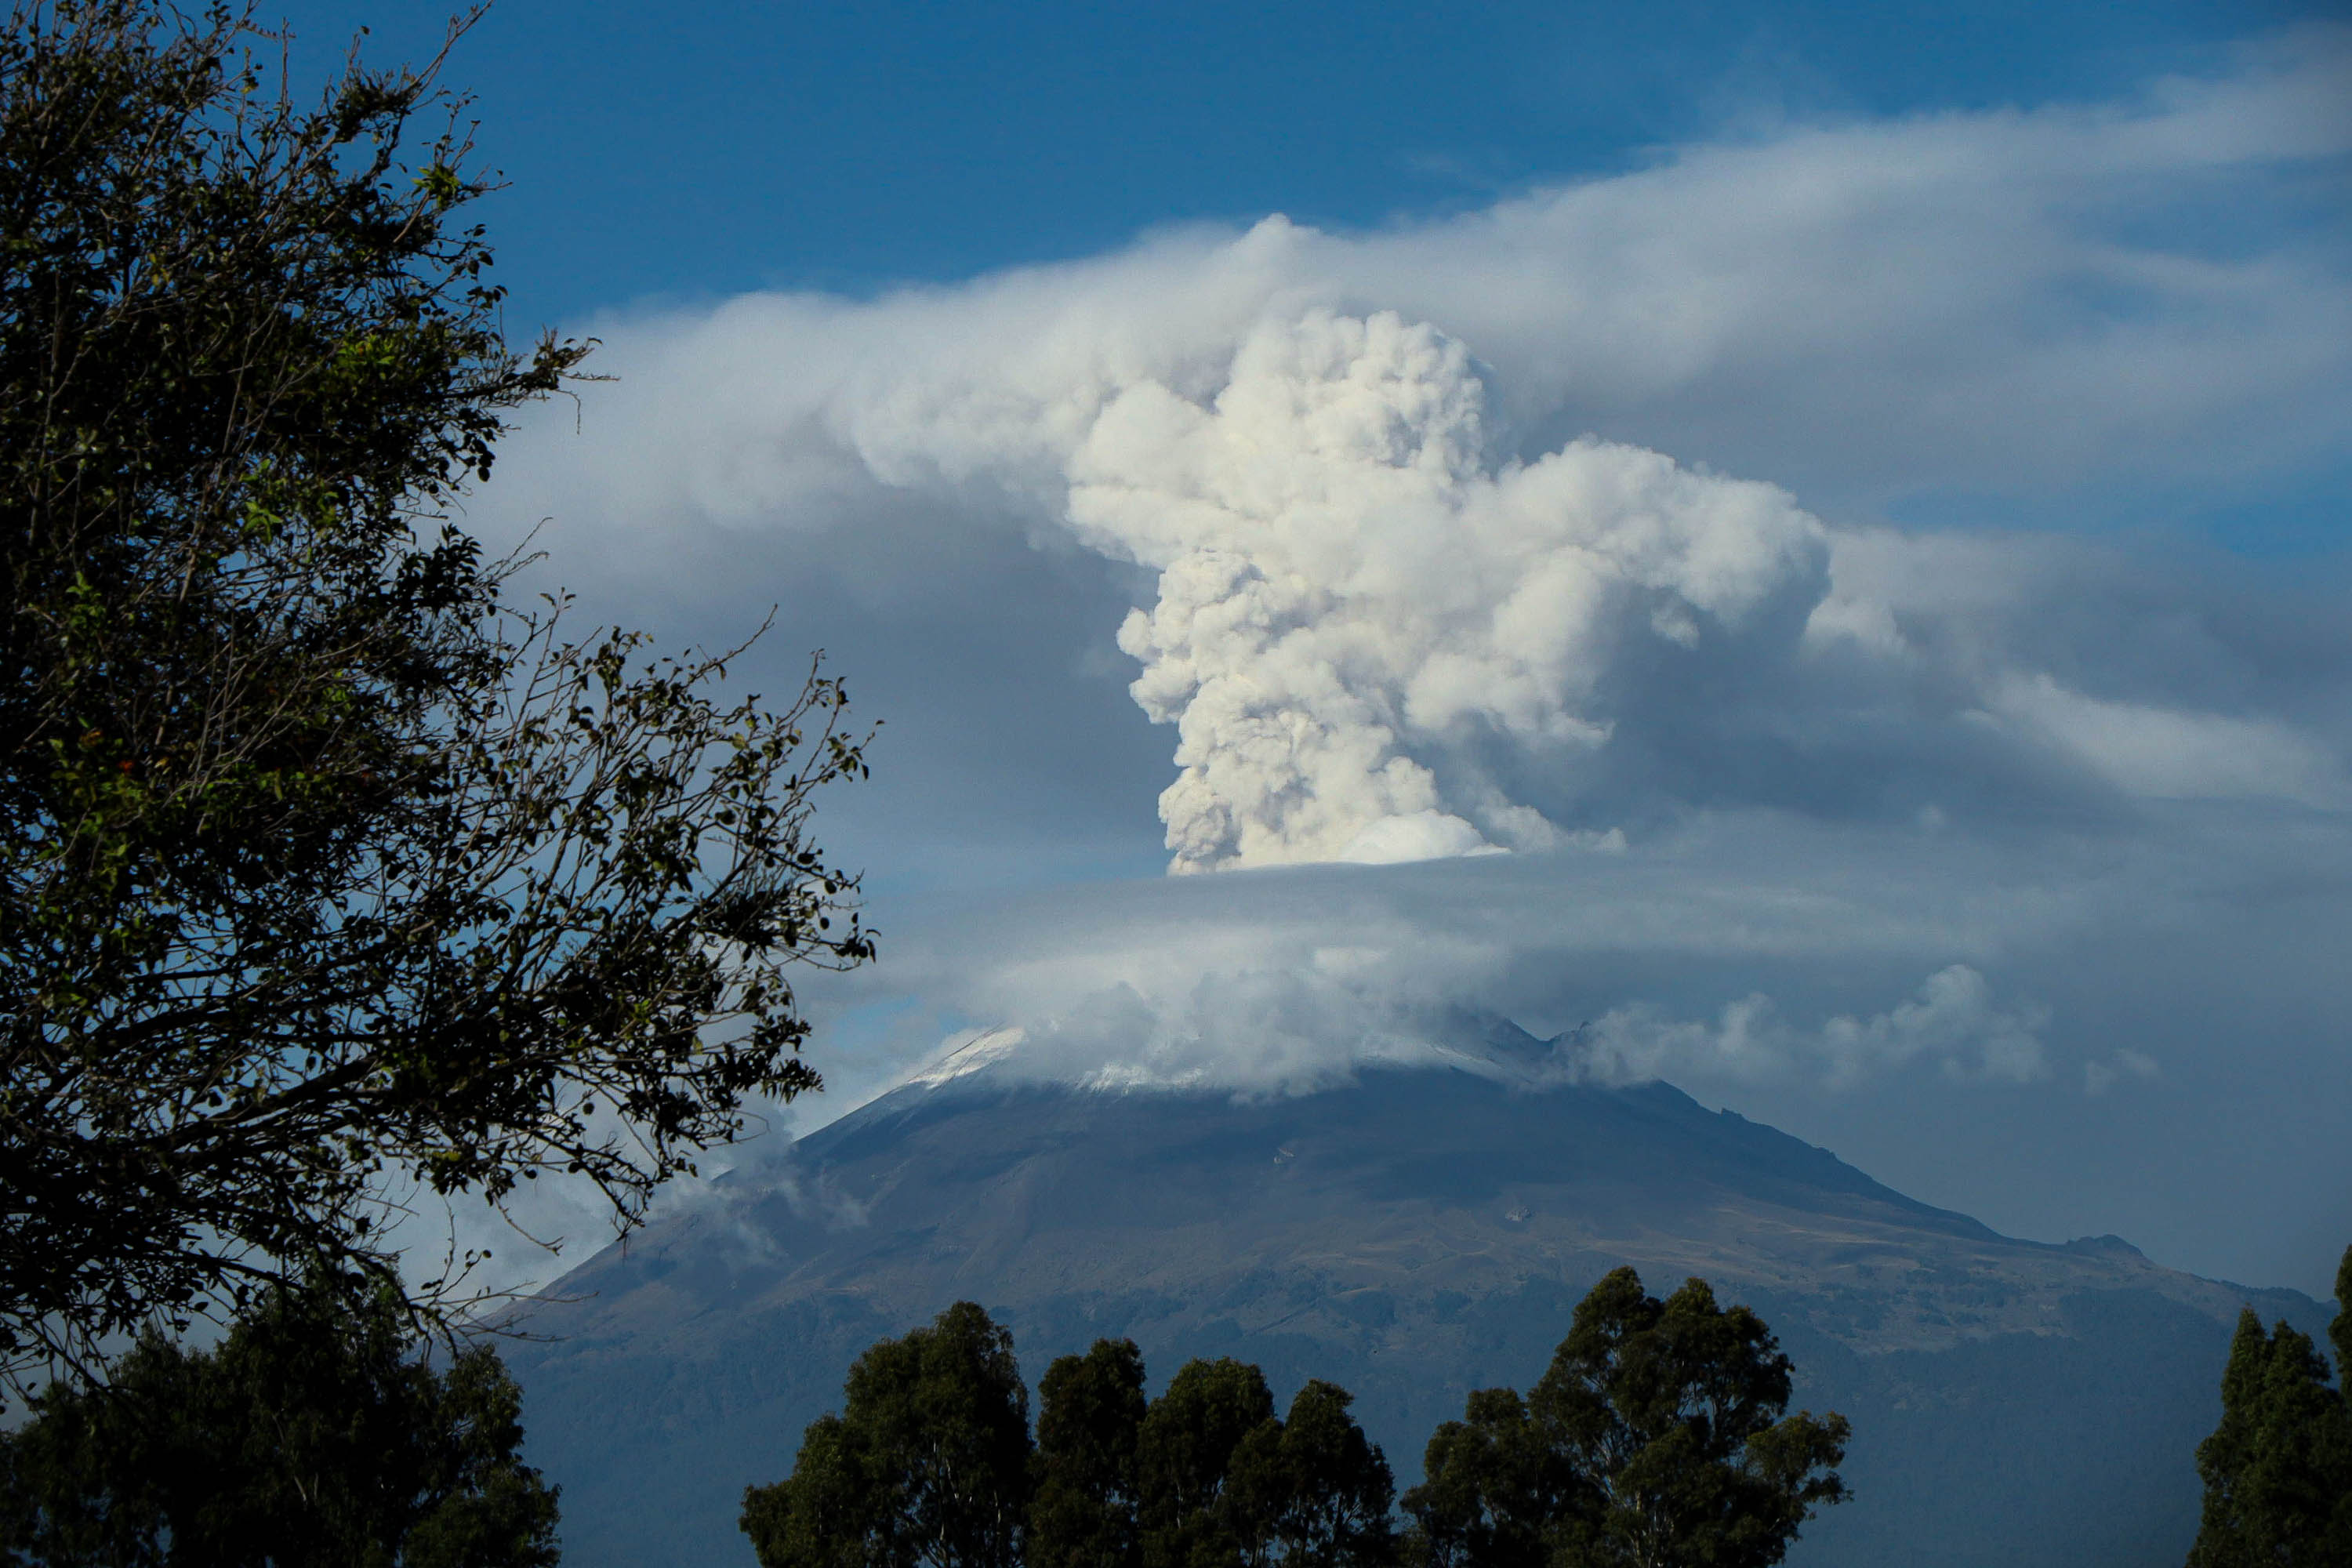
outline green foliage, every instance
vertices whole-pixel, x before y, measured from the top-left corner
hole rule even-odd
[[[929,1328],[875,1345],[850,1372],[844,1409],[809,1426],[790,1478],[746,1491],[741,1523],[765,1568],[1118,1568],[1146,1563],[1179,1568],[1370,1568],[1392,1562],[1391,1471],[1349,1413],[1349,1394],[1327,1382],[1309,1382],[1280,1421],[1259,1368],[1230,1359],[1188,1363],[1157,1401],[1145,1402],[1143,1362],[1131,1341],[1097,1341],[1086,1355],[1058,1358],[1041,1383],[1036,1445],[1030,1448],[1025,1403],[1009,1338],[977,1306],[960,1302]]]
[[[2267,1331],[2251,1308],[2241,1313],[2222,1381],[2222,1415],[2214,1432],[2199,1447],[2196,1462],[2206,1485],[2200,1529],[2188,1561],[2190,1568],[2309,1568],[2352,1562],[2352,1414],[2339,1387],[2330,1386],[2326,1363],[2308,1338],[2283,1322]],[[2330,1328],[2341,1368],[2352,1371],[2352,1310],[2340,1310]],[[2352,1301],[2352,1249],[2347,1250],[2337,1279],[2338,1301]]]
[[[1257,1522],[1242,1512],[1229,1485],[1236,1455],[1250,1435],[1275,1423],[1274,1399],[1258,1367],[1230,1358],[1195,1360],[1181,1367],[1147,1413],[1138,1439],[1139,1521],[1145,1568],[1200,1568],[1238,1562],[1255,1536]]]
[[[1369,1568],[1391,1562],[1395,1546],[1391,1517],[1394,1493],[1392,1475],[1380,1447],[1370,1444],[1349,1411],[1352,1395],[1323,1380],[1310,1380],[1296,1395],[1283,1422],[1263,1422],[1244,1437],[1234,1454],[1226,1493],[1229,1521],[1245,1563],[1282,1563],[1292,1568]]]
[[[1505,1388],[1473,1393],[1463,1421],[1444,1423],[1427,1445],[1427,1480],[1403,1500],[1415,1529],[1401,1542],[1392,1526],[1392,1472],[1354,1418],[1345,1389],[1310,1379],[1280,1418],[1261,1369],[1232,1358],[1190,1361],[1147,1403],[1144,1363],[1131,1341],[1106,1341],[1054,1363],[1042,1382],[1034,1452],[1009,1337],[970,1302],[953,1307],[932,1327],[874,1345],[851,1371],[843,1412],[811,1424],[789,1479],[747,1490],[741,1522],[765,1568],[999,1568],[1019,1559],[1035,1568],[1375,1568],[1402,1561],[1450,1568],[1755,1568],[1780,1562],[1811,1510],[1847,1495],[1836,1473],[1848,1429],[1842,1416],[1786,1415],[1791,1366],[1763,1323],[1744,1307],[1719,1308],[1704,1282],[1693,1279],[1664,1302],[1646,1296],[1632,1269],[1619,1269],[1588,1295],[1544,1377],[1526,1399]]]
[[[807,1427],[792,1476],[773,1486],[747,1488],[740,1526],[751,1540],[761,1568],[854,1568],[915,1562],[905,1551],[905,1532],[888,1510],[897,1502],[896,1490],[881,1481],[862,1436],[839,1415],[826,1415]]]
[[[1542,1568],[1549,1559],[1551,1531],[1556,1521],[1591,1509],[1591,1487],[1575,1473],[1564,1450],[1529,1417],[1525,1402],[1510,1388],[1475,1390],[1467,1398],[1464,1420],[1441,1424],[1424,1449],[1425,1482],[1406,1494],[1403,1506],[1417,1523],[1404,1551],[1408,1561],[1425,1562],[1433,1568]]]
[[[837,682],[815,678],[782,708],[713,698],[731,655],[653,661],[634,633],[560,637],[557,602],[526,614],[500,597],[512,571],[445,522],[454,498],[488,472],[506,412],[572,379],[585,345],[546,338],[526,355],[506,344],[488,247],[465,212],[488,188],[435,71],[347,69],[309,107],[264,80],[247,47],[276,44],[223,8],[189,19],[158,0],[17,0],[0,44],[0,1376],[46,1362],[92,1371],[100,1343],[151,1320],[233,1310],[250,1288],[320,1267],[397,1279],[379,1237],[390,1193],[502,1198],[545,1170],[588,1175],[630,1224],[655,1185],[740,1128],[745,1098],[811,1089],[788,965],[854,965],[873,951],[846,900],[856,886],[805,840],[811,791],[865,772]],[[459,1268],[410,1300],[428,1318],[464,1298]]]
[[[1548,1372],[1524,1401],[1504,1389],[1473,1394],[1463,1422],[1441,1426],[1425,1452],[1426,1482],[1403,1500],[1428,1562],[1444,1564],[1550,1563],[1567,1568],[1749,1567],[1779,1563],[1814,1509],[1847,1496],[1835,1471],[1850,1429],[1843,1416],[1785,1415],[1792,1368],[1762,1321],[1745,1307],[1719,1308],[1706,1282],[1693,1279],[1664,1302],[1646,1295],[1632,1268],[1611,1273],[1583,1300]]]
[[[0,1440],[0,1561],[54,1568],[343,1563],[373,1568],[546,1568],[556,1562],[557,1495],[520,1459],[520,1393],[488,1348],[468,1349],[439,1373],[420,1359],[397,1301],[379,1292],[358,1303],[338,1291],[313,1287],[269,1293],[214,1352],[189,1352],[151,1334],[120,1361],[110,1385],[89,1390],[56,1386],[33,1400],[33,1419]]]
[[[2344,1374],[2343,1387],[2347,1394],[2352,1394],[2352,1247],[2348,1247],[2341,1258],[2334,1291],[2339,1310],[2330,1325],[2329,1335],[2339,1372]]]
[[[842,1415],[822,1418],[808,1429],[792,1477],[772,1487],[747,1489],[742,1523],[764,1568],[1015,1568],[1022,1562],[1031,1453],[1027,1400],[1009,1336],[976,1305],[962,1301],[940,1314],[933,1325],[872,1346],[850,1370]]]
[[[1069,1355],[1055,1360],[1041,1381],[1028,1533],[1028,1568],[1133,1568],[1139,1563],[1138,1449],[1147,1408],[1144,1363],[1133,1342],[1098,1340],[1084,1356]]]

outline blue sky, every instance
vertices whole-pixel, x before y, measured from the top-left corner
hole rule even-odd
[[[1365,230],[1474,210],[1548,182],[1635,170],[1690,141],[1755,139],[1794,126],[2099,100],[2172,72],[2213,70],[2234,45],[2342,12],[2308,0],[2102,5],[960,5],[628,6],[501,0],[459,47],[449,79],[476,94],[485,156],[511,184],[489,206],[518,324],[574,326],[620,306],[708,301],[759,289],[814,289],[852,295],[1096,254],[1170,225],[1250,222],[1275,211],[1325,228]],[[2218,487],[2112,487],[2059,498],[2069,527],[2169,526],[2247,554],[2325,555],[2344,526],[2347,468],[2330,464]],[[424,56],[438,37],[435,9],[335,3],[289,8],[305,58],[321,64],[364,25],[383,58]],[[2330,185],[2294,204],[2246,205],[2218,190],[2169,218],[2176,244],[2243,245],[2245,225],[2342,221],[2340,189]],[[2019,520],[2020,499],[1945,485],[1905,498],[1902,515],[1923,523],[1997,525]]]
[[[470,516],[492,538],[538,537],[586,609],[687,642],[732,640],[776,605],[781,625],[746,674],[773,690],[820,645],[883,730],[872,784],[819,806],[826,841],[866,868],[884,962],[810,994],[831,1091],[791,1120],[838,1114],[964,1026],[1018,1024],[1045,1069],[1280,1091],[1329,1080],[1432,1006],[1492,1006],[1545,1032],[1592,1026],[1568,1069],[1603,1080],[1651,1073],[1832,1147],[1900,1188],[2036,1237],[2116,1232],[2201,1272],[2319,1287],[2352,1226],[2352,1006],[2336,972],[2352,933],[2352,629],[2344,546],[2352,463],[2352,32],[2315,5],[704,7],[686,14],[502,0],[453,61],[510,188],[487,205],[516,327],[595,331],[610,383],[526,418]],[[316,61],[366,14],[341,3],[289,8]],[[413,56],[430,34],[406,11],[370,47]]]
[[[449,78],[477,93],[487,154],[514,183],[492,211],[519,305],[565,321],[652,295],[694,299],[774,286],[857,291],[1096,253],[1159,226],[1199,220],[1250,221],[1271,211],[1324,226],[1361,226],[1476,205],[1536,181],[1624,169],[1678,141],[1759,132],[1791,120],[1840,120],[2104,98],[2167,71],[2207,68],[2230,43],[2342,9],[2309,0],[2159,0],[2130,5],[1985,0],[1965,5],[1527,4],[947,4],[644,5],[500,0],[462,47]],[[310,55],[331,54],[364,24],[386,58],[426,52],[436,8],[340,3],[282,5]]]

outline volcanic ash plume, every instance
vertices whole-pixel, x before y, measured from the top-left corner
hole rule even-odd
[[[1607,681],[1612,667],[1644,641],[1717,658],[1776,599],[1815,604],[1827,590],[1827,532],[1778,488],[1687,472],[1656,452],[1586,438],[1531,463],[1494,460],[1484,424],[1484,387],[1465,350],[1433,329],[1383,313],[1364,321],[1320,313],[1257,328],[1241,344],[1225,384],[1204,405],[1152,380],[1131,384],[1109,401],[1069,461],[1071,522],[1092,546],[1159,570],[1158,604],[1129,614],[1118,643],[1145,667],[1131,690],[1152,719],[1177,726],[1179,777],[1160,799],[1176,871],[1331,859],[1395,861],[1554,844],[1563,832],[1476,765],[1483,748],[1570,762],[1610,740]]]

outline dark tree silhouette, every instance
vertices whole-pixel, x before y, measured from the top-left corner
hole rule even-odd
[[[110,1384],[90,1390],[59,1384],[32,1400],[32,1419],[0,1440],[0,1560],[58,1568],[106,1568],[196,1563],[235,1568],[328,1563],[425,1568],[546,1568],[556,1562],[557,1493],[520,1459],[520,1392],[489,1348],[467,1349],[439,1372],[426,1363],[396,1300],[379,1291],[354,1301],[347,1289],[309,1286],[269,1291],[213,1352],[190,1352],[151,1335],[119,1361]]]
[[[1331,1383],[1311,1379],[1295,1397],[1283,1422],[1265,1421],[1244,1438],[1234,1454],[1227,1493],[1229,1519],[1244,1561],[1253,1564],[1281,1563],[1288,1568],[1370,1568],[1391,1562],[1396,1545],[1392,1525],[1393,1478],[1381,1448],[1370,1443],[1349,1410],[1353,1396]]]
[[[1187,1568],[1191,1564],[1238,1562],[1248,1542],[1230,1493],[1234,1459],[1246,1438],[1275,1420],[1275,1404],[1258,1367],[1230,1358],[1192,1361],[1178,1371],[1162,1394],[1151,1403],[1139,1434],[1138,1465],[1142,1559],[1146,1568]]]
[[[1646,1295],[1632,1268],[1612,1272],[1582,1300],[1549,1370],[1523,1402],[1505,1389],[1474,1394],[1463,1422],[1442,1426],[1426,1450],[1427,1480],[1405,1497],[1423,1553],[1440,1564],[1556,1563],[1585,1568],[1758,1568],[1780,1562],[1813,1510],[1847,1495],[1832,1467],[1843,1458],[1849,1426],[1842,1416],[1785,1415],[1792,1367],[1762,1321],[1745,1307],[1719,1308],[1706,1282],[1693,1279],[1664,1302]]]
[[[714,700],[728,656],[652,662],[634,633],[559,637],[554,605],[521,611],[502,595],[513,571],[446,521],[466,485],[488,474],[507,413],[573,380],[585,346],[548,337],[524,353],[507,344],[487,246],[465,209],[483,193],[457,100],[423,71],[348,68],[308,104],[253,64],[278,46],[226,8],[188,15],[160,0],[15,0],[0,39],[0,1379],[48,1364],[94,1372],[100,1346],[151,1320],[232,1310],[244,1290],[320,1268],[402,1283],[379,1237],[393,1194],[503,1196],[547,1170],[588,1176],[631,1224],[655,1185],[740,1129],[745,1099],[812,1088],[788,965],[862,962],[871,943],[840,902],[852,886],[806,839],[811,791],[864,771],[835,683],[813,678],[789,704]],[[464,1300],[447,1275],[409,1300],[427,1318]]]
[[[2326,1363],[2309,1339],[2283,1321],[2268,1331],[2251,1308],[2241,1312],[2221,1384],[2223,1412],[2216,1429],[2199,1447],[2196,1462],[2205,1485],[2200,1528],[2188,1560],[2190,1568],[2313,1568],[2352,1562],[2352,1412],[2340,1385],[2331,1385]],[[2330,1329],[2340,1371],[2352,1372],[2352,1310],[2342,1305]],[[2336,1285],[2338,1304],[2352,1304],[2352,1248],[2347,1248]]]
[[[1029,1568],[1133,1568],[1139,1562],[1137,1452],[1147,1407],[1144,1363],[1132,1341],[1098,1340],[1084,1356],[1066,1356],[1054,1361],[1040,1383],[1033,1493],[1028,1521]]]
[[[1009,1335],[973,1303],[960,1302],[941,1313],[933,1325],[874,1345],[854,1365],[845,1383],[844,1410],[809,1426],[791,1477],[773,1486],[748,1488],[740,1522],[764,1568],[1017,1568],[1024,1559],[1031,1448],[1026,1396]]]
[[[1443,1424],[1430,1439],[1424,1457],[1425,1481],[1406,1495],[1405,1509],[1417,1522],[1405,1556],[1436,1568],[1543,1568],[1549,1563],[1552,1526],[1583,1503],[1586,1492],[1564,1453],[1529,1416],[1524,1400],[1510,1388],[1475,1390],[1468,1397],[1463,1420]]]
[[[851,1370],[843,1410],[806,1427],[793,1471],[783,1482],[746,1489],[741,1522],[764,1568],[1373,1568],[1394,1561],[1390,1468],[1353,1419],[1346,1390],[1310,1380],[1281,1421],[1259,1368],[1230,1358],[1187,1363],[1157,1401],[1145,1402],[1145,1365],[1131,1341],[1097,1341],[1086,1355],[1058,1358],[1041,1383],[1038,1436],[1033,1451],[1025,1424],[1026,1406],[1009,1337],[975,1305],[960,1302],[929,1328],[874,1345]]]

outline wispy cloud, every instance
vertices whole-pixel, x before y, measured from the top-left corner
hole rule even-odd
[[[1580,1078],[1613,1083],[1689,1078],[1756,1079],[1815,1069],[1830,1088],[1847,1088],[1869,1076],[1924,1058],[1937,1063],[1951,1078],[2029,1082],[2049,1076],[2040,1033],[2051,1023],[2048,1010],[2028,1005],[2011,1010],[1998,1006],[1985,976],[1967,964],[1951,964],[1926,978],[1915,996],[1864,1019],[1840,1014],[1808,1030],[1782,1021],[1769,995],[1754,992],[1726,1005],[1712,1021],[1684,1021],[1641,1004],[1613,1009],[1572,1036],[1568,1058]]]

